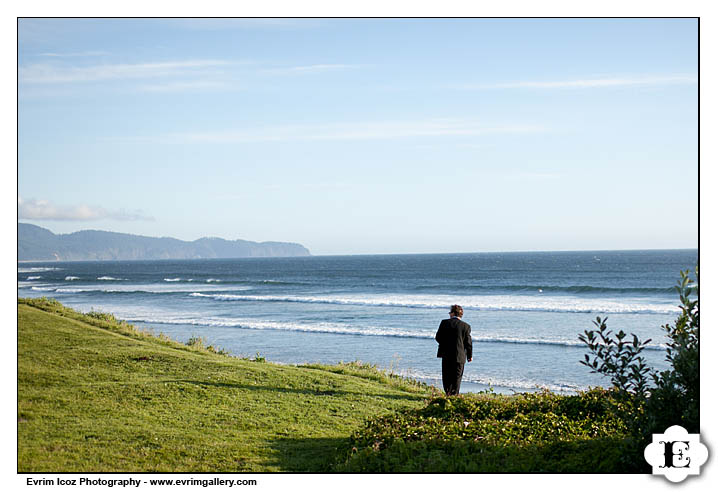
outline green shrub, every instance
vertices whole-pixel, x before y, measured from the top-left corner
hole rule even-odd
[[[695,268],[696,282],[692,282],[687,272],[683,274],[681,281],[677,288],[681,302],[681,313],[673,326],[667,324],[662,327],[667,333],[669,340],[666,358],[670,365],[670,369],[652,375],[655,386],[646,402],[646,434],[663,431],[671,425],[681,425],[690,433],[700,433],[700,379],[699,334],[699,300],[698,267]],[[695,290],[695,299],[690,298]]]
[[[351,448],[345,461],[336,468],[340,471],[384,472],[391,471],[421,472],[425,471],[448,472],[593,472],[598,471],[625,472],[638,470],[640,465],[626,459],[633,446],[625,416],[631,413],[630,404],[622,400],[618,391],[598,388],[575,395],[557,395],[549,392],[520,394],[509,396],[483,393],[451,397],[441,396],[430,398],[422,409],[367,419],[364,427],[352,435]],[[589,459],[590,453],[599,453],[600,461],[594,456]]]
[[[653,371],[646,367],[645,362],[638,354],[649,341],[641,342],[634,334],[632,343],[624,343],[625,334],[620,332],[613,338],[606,328],[605,320],[597,319],[598,332],[588,331],[578,337],[588,346],[593,358],[586,354],[583,363],[596,372],[609,376],[614,386],[625,400],[631,400],[634,411],[633,432],[645,441],[654,433],[661,433],[672,425],[681,425],[691,433],[699,433],[700,378],[699,353],[699,315],[698,266],[695,270],[695,283],[690,277],[690,271],[681,272],[681,279],[676,288],[679,294],[681,313],[673,325],[668,324],[663,327],[669,339],[666,358],[670,365],[670,369],[660,372]],[[690,297],[695,293],[695,298]]]

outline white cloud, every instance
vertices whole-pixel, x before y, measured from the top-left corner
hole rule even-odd
[[[298,74],[317,73],[333,71],[360,68],[362,65],[343,64],[314,64],[310,65],[296,66],[262,70],[266,73],[277,74]]]
[[[470,120],[454,119],[433,119],[421,121],[400,121],[354,122],[314,125],[289,125],[265,128],[218,132],[174,134],[163,139],[168,141],[222,143],[279,141],[362,140],[389,139],[413,137],[472,136],[489,134],[512,133],[531,133],[547,131],[544,127],[529,125],[517,125],[493,126]]]
[[[238,29],[291,28],[315,28],[322,25],[321,19],[293,18],[270,18],[192,18],[162,19],[158,20],[165,25],[173,27],[191,30],[205,30],[210,31],[215,30]]]
[[[628,77],[596,78],[554,81],[527,81],[500,83],[492,84],[462,85],[457,87],[465,89],[555,89],[619,87],[626,86],[682,84],[693,84],[697,83],[697,77],[693,75],[683,74],[678,75],[656,76]]]
[[[139,90],[146,92],[163,93],[172,93],[199,90],[211,90],[236,89],[239,87],[234,87],[229,83],[218,81],[210,81],[194,80],[192,81],[178,81],[159,84],[144,85],[139,87]]]
[[[113,211],[105,209],[101,207],[92,207],[87,205],[65,206],[57,206],[45,200],[37,200],[33,199],[27,200],[18,197],[18,216],[21,219],[42,220],[75,221],[90,221],[106,219],[125,221],[147,220],[151,221],[155,219],[146,215],[140,210],[130,212],[123,210]]]
[[[103,51],[88,51],[84,52],[64,53],[50,53],[52,52],[44,53],[40,53],[36,56],[59,58],[67,58],[95,56],[100,56],[107,55],[110,53]]]
[[[24,83],[45,84],[110,80],[152,78],[156,77],[175,76],[190,73],[196,73],[203,69],[228,65],[229,62],[221,60],[186,60],[182,61],[130,64],[106,64],[81,67],[74,67],[60,66],[55,64],[43,63],[32,64],[19,68],[19,80]]]

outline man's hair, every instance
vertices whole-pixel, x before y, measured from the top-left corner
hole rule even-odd
[[[463,308],[459,305],[452,305],[450,309],[450,314],[454,315],[458,317],[462,317],[463,315]]]

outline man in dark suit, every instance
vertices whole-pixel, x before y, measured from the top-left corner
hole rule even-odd
[[[462,307],[458,305],[452,305],[450,309],[450,319],[442,320],[435,337],[439,345],[437,356],[442,358],[442,377],[444,389],[447,396],[458,395],[466,361],[472,362],[472,351],[471,328],[469,324],[461,320],[463,313]]]

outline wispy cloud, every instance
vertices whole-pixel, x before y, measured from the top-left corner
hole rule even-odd
[[[297,18],[182,18],[178,19],[160,19],[155,21],[169,26],[191,30],[212,31],[217,30],[240,29],[261,29],[296,28],[316,28],[323,24],[321,19]]]
[[[190,81],[176,81],[158,84],[152,84],[139,86],[138,89],[143,92],[162,93],[177,93],[177,92],[217,90],[237,89],[240,87],[221,81],[188,80]]]
[[[650,85],[693,84],[697,83],[697,76],[688,74],[676,74],[678,75],[652,76],[590,78],[582,79],[551,81],[525,81],[485,84],[468,84],[455,86],[458,88],[467,89],[576,89],[633,86]]]
[[[52,52],[44,53],[39,53],[35,56],[58,58],[68,58],[83,57],[102,56],[110,54],[104,51],[87,51],[85,52],[61,53],[50,53]]]
[[[79,67],[69,67],[46,63],[33,64],[18,68],[20,82],[38,84],[45,84],[100,81],[128,79],[136,79],[175,76],[193,73],[210,68],[228,65],[231,63],[223,60],[186,60],[181,61],[129,64],[107,64]]]
[[[316,125],[290,125],[253,129],[214,132],[173,134],[164,138],[168,141],[207,143],[227,143],[289,141],[352,140],[370,140],[421,137],[471,136],[506,133],[532,133],[546,131],[543,127],[532,125],[488,125],[476,121],[456,119],[431,119],[423,121],[398,121],[350,122]]]
[[[60,206],[51,203],[45,200],[37,200],[33,199],[27,200],[18,197],[18,216],[20,219],[43,220],[72,221],[90,221],[108,219],[122,221],[130,221],[145,220],[152,221],[155,219],[146,215],[140,210],[133,211],[117,210],[108,210],[101,207],[94,207],[86,205]]]
[[[264,73],[279,74],[305,74],[326,72],[360,68],[362,65],[342,64],[315,64],[311,65],[307,65],[277,68],[267,69],[263,70]]]

